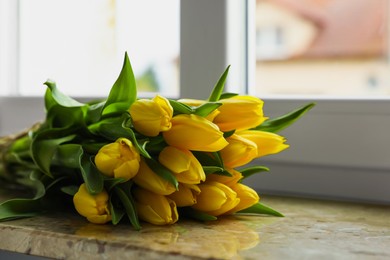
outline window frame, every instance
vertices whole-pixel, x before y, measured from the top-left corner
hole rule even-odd
[[[304,196],[390,204],[390,161],[385,157],[389,155],[390,139],[388,135],[390,128],[390,100],[386,98],[366,99],[353,99],[322,97],[261,97],[265,102],[264,110],[266,115],[272,117],[277,116],[310,102],[317,102],[316,107],[291,127],[281,133],[292,147],[279,155],[261,158],[256,163],[270,167],[271,172],[253,176],[246,181],[261,194],[280,194],[292,196]],[[255,63],[254,38],[255,27],[251,20],[254,16],[255,0],[237,1],[233,0],[199,1],[181,0],[180,83],[181,97],[200,98],[207,98],[211,89],[228,64],[232,64],[227,85],[227,91],[242,93],[249,91],[254,84]],[[18,97],[11,93],[10,97],[0,97],[0,135],[13,133],[29,126],[44,117],[43,98],[33,97]],[[7,84],[13,89],[17,84],[17,71],[12,72]],[[1,79],[0,84],[6,84]],[[0,44],[4,39],[0,37]]]

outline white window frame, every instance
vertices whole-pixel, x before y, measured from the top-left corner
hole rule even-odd
[[[281,98],[262,97],[265,101],[265,114],[271,117],[277,116],[310,102],[317,102],[316,107],[294,125],[281,133],[287,137],[290,149],[278,155],[259,159],[257,163],[270,167],[271,173],[259,174],[248,179],[251,186],[258,190],[260,194],[280,194],[292,196],[306,196],[322,198],[348,200],[390,204],[390,139],[387,135],[390,131],[390,100],[385,98],[381,99],[355,99],[314,97],[300,98],[285,97]],[[207,98],[211,89],[228,64],[232,64],[229,76],[228,91],[243,93],[254,85],[255,60],[254,43],[254,24],[250,20],[253,16],[255,0],[242,1],[230,0],[181,0],[181,42],[180,73],[181,97],[200,98]],[[0,134],[12,133],[42,119],[44,115],[42,99],[29,97],[0,97]],[[17,79],[13,78],[12,84],[17,84]],[[0,74],[0,84],[5,84],[2,80]],[[0,34],[0,45],[2,39]]]

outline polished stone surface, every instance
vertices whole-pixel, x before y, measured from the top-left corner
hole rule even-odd
[[[49,214],[31,218],[0,223],[0,249],[53,258],[64,259],[201,259],[390,259],[390,207],[291,198],[273,197],[263,197],[263,202],[284,213],[284,218],[245,215],[224,217],[214,222],[203,223],[183,220],[172,226],[154,226],[143,223],[142,231],[134,231],[129,224],[124,223],[117,226],[107,225],[96,225],[88,223],[80,216],[69,214]]]

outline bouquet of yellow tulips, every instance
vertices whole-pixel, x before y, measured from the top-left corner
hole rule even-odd
[[[101,224],[111,222],[115,225],[126,216],[135,229],[141,229],[140,220],[157,225],[173,224],[181,217],[188,217],[204,221],[215,220],[218,216],[243,212],[282,216],[279,212],[259,202],[259,196],[254,190],[242,183],[244,179],[255,173],[269,170],[263,166],[244,166],[256,158],[280,152],[288,147],[285,138],[275,133],[289,125],[311,108],[314,104],[309,104],[278,118],[270,119],[263,115],[263,101],[255,97],[222,92],[229,68],[221,75],[208,100],[183,99],[173,100],[157,95],[151,99],[138,99],[135,78],[126,53],[122,69],[106,100],[81,103],[59,91],[54,82],[47,81],[45,97],[46,119],[25,132],[17,135],[0,138],[0,184],[3,189],[24,188],[34,194],[28,198],[16,198],[0,203],[0,221],[32,216],[58,207],[74,209],[92,223]]]

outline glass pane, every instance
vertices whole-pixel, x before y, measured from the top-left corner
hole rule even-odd
[[[20,95],[43,95],[45,88],[42,84],[48,77],[54,80],[62,91],[71,96],[107,96],[120,71],[125,51],[128,52],[138,83],[138,90],[144,95],[151,95],[144,92],[158,92],[164,95],[175,97],[179,95],[178,80],[179,44],[179,0],[164,1],[154,0],[137,1],[133,0],[97,0],[93,1],[85,0],[20,0]]]
[[[388,22],[389,7],[387,0],[257,0],[256,11],[256,85],[255,92],[259,95],[320,95],[343,96],[377,96],[390,95],[389,46],[389,29]]]

